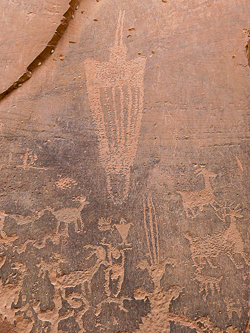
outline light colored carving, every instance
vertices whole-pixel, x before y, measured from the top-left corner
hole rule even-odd
[[[91,281],[93,277],[97,272],[102,264],[107,265],[106,257],[106,253],[105,249],[101,246],[88,245],[84,247],[86,250],[90,249],[92,250],[85,258],[86,261],[93,259],[94,256],[96,259],[93,265],[87,268],[86,268],[82,271],[78,270],[78,271],[71,272],[68,274],[60,275],[57,282],[64,286],[69,286],[77,280],[77,284],[82,284],[82,285],[86,282],[88,283],[88,287],[91,293]]]
[[[113,280],[117,280],[117,289],[113,296],[117,297],[119,294],[121,290],[124,279],[124,269],[125,257],[125,253],[123,249],[119,249],[119,251],[117,248],[110,245],[109,247],[108,245],[108,256],[109,262],[108,266],[105,271],[105,279],[106,281],[105,286],[105,290],[108,297],[112,296],[111,294],[110,285],[110,279]],[[121,262],[114,262],[114,259],[121,259]]]
[[[91,257],[95,256],[96,258],[95,264],[89,268],[89,270],[85,269],[85,273],[89,271],[88,277],[84,279],[88,282],[88,285],[91,292],[90,285],[92,279],[95,274],[99,269],[101,265],[105,265],[105,281],[104,285],[106,294],[112,301],[117,298],[121,290],[124,278],[125,251],[131,249],[129,244],[126,243],[126,239],[128,235],[129,229],[132,223],[128,223],[122,218],[120,224],[115,224],[115,226],[122,238],[123,244],[118,247],[111,244],[105,242],[105,237],[102,241],[101,246],[97,246],[89,245],[85,246],[86,249],[92,249],[91,253],[84,259],[91,260]],[[102,231],[113,230],[113,226],[111,224],[111,218],[100,218],[98,222],[98,228]],[[115,279],[117,283],[116,291],[112,294],[110,287],[110,282]]]
[[[46,167],[39,167],[35,166],[35,163],[37,160],[38,159],[37,154],[34,153],[30,151],[27,151],[22,158],[23,162],[23,164],[22,165],[18,165],[17,167],[25,169],[33,169],[44,170],[48,170],[48,168]]]
[[[126,241],[130,227],[132,224],[133,223],[128,223],[123,219],[121,219],[120,224],[115,224],[116,228],[120,234],[122,238],[124,246],[125,245],[129,245],[131,244],[127,244]]]
[[[4,135],[3,134],[3,129],[5,125],[2,121],[1,119],[0,121],[0,136]]]
[[[218,292],[220,291],[220,287],[219,284],[223,277],[224,276],[217,277],[205,275],[196,272],[195,274],[195,278],[192,280],[195,280],[199,282],[200,286],[200,292],[201,292],[205,291],[205,295],[203,296],[204,302],[209,293],[209,289],[211,292],[213,296],[216,291]]]
[[[143,107],[144,85],[143,80],[146,61],[145,57],[139,57],[132,60],[127,60],[126,53],[126,47],[123,43],[123,24],[125,12],[120,11],[118,21],[116,33],[115,44],[110,50],[110,58],[108,62],[101,62],[90,59],[86,59],[84,63],[85,67],[89,102],[92,113],[96,131],[99,141],[99,150],[101,163],[106,172],[108,192],[114,203],[121,204],[128,196],[130,181],[130,170],[136,154],[141,122]],[[122,193],[115,193],[111,180],[117,181],[116,176],[121,177],[123,184],[123,189]]]
[[[25,265],[17,264],[15,268],[22,273],[17,285],[11,284],[8,280],[4,286],[0,280],[0,297],[2,301],[0,305],[0,315],[6,316],[10,323],[16,322],[16,327],[19,332],[31,332],[34,323],[37,317],[40,322],[41,327],[50,321],[51,332],[58,332],[58,324],[60,320],[67,318],[68,313],[64,316],[59,317],[59,311],[62,306],[61,296],[66,297],[65,292],[65,287],[73,287],[77,284],[81,284],[84,292],[83,284],[87,281],[90,283],[93,276],[97,271],[102,263],[104,263],[106,258],[106,251],[100,246],[93,249],[97,255],[97,259],[93,267],[88,270],[74,272],[64,275],[60,275],[60,265],[63,261],[60,256],[55,254],[53,262],[44,262],[42,259],[38,266],[42,275],[49,273],[49,278],[55,289],[54,300],[55,306],[53,310],[41,311],[39,302],[33,302],[34,304],[27,304],[20,309],[20,313],[17,315],[16,310],[11,307],[13,301],[16,303],[22,289],[23,278],[27,272]],[[76,294],[72,294],[67,297],[67,301],[71,304],[72,308],[78,310],[75,319],[78,323],[82,333],[85,332],[81,318],[84,313],[88,310],[90,306],[87,298],[83,295],[78,296],[78,301]],[[57,215],[53,209],[49,210],[57,217],[59,226],[61,219],[68,224],[75,219],[80,217],[80,213],[83,207],[87,204],[86,197],[82,196],[74,198],[82,203],[78,208],[74,208],[63,210],[59,210]],[[62,239],[68,238],[68,231],[66,227],[63,232],[59,232],[57,227],[56,233],[47,237],[38,245],[35,240],[28,240],[22,245],[16,247],[16,251],[20,254],[25,251],[28,244],[32,244],[38,248],[43,248],[46,244],[46,240],[49,239],[55,244],[59,244]],[[12,246],[14,241],[19,236],[8,237],[1,229],[2,238],[0,238],[0,244],[5,247]],[[9,215],[3,211],[1,211],[1,228],[2,230],[4,217]],[[4,264],[6,257],[2,256],[0,262],[0,266]],[[42,216],[45,210],[39,212],[37,216]],[[80,309],[79,302],[86,306]],[[87,261],[93,254],[92,252],[90,256],[85,258]],[[32,217],[32,221],[38,217]],[[27,315],[30,319],[25,318]]]
[[[51,332],[58,332],[58,325],[59,321],[67,318],[73,314],[74,310],[77,310],[77,315],[74,317],[78,324],[80,328],[80,333],[85,332],[81,318],[84,313],[91,307],[88,300],[83,294],[71,293],[70,295],[66,295],[65,288],[70,287],[74,287],[79,284],[83,293],[86,287],[84,287],[85,282],[91,282],[92,277],[95,273],[97,264],[90,268],[82,271],[74,271],[67,274],[62,274],[60,269],[60,265],[64,262],[59,255],[53,262],[46,263],[42,259],[39,266],[41,274],[49,273],[49,278],[54,287],[55,292],[53,300],[56,306],[51,310],[44,311],[40,311],[39,303],[32,307],[33,308],[39,319],[43,322],[49,321],[51,324]],[[59,311],[62,307],[62,296],[70,304],[72,308],[64,315],[59,317]],[[91,255],[85,258],[87,261],[91,256]],[[82,304],[84,307],[82,308]],[[105,249],[104,252],[105,255]]]
[[[74,179],[67,177],[61,177],[55,182],[57,183],[55,183],[58,188],[62,190],[65,190],[72,187],[72,186],[77,185],[77,183]]]
[[[238,157],[236,155],[236,159],[240,168],[243,173],[244,171],[244,169],[242,164]]]
[[[158,224],[155,207],[151,197],[143,198],[144,220],[144,227],[148,249],[149,259],[150,257],[150,263],[145,259],[141,260],[137,267],[141,269],[147,269],[151,276],[153,280],[156,290],[161,290],[160,282],[162,278],[165,271],[165,265],[169,262],[167,258],[165,261],[160,260],[159,232],[158,228]]]
[[[6,260],[6,255],[1,255],[0,258],[0,268],[3,266]]]
[[[2,230],[0,230],[0,245],[1,245],[5,246],[3,247],[12,246],[13,242],[19,237],[15,235],[8,237],[6,233]]]
[[[193,216],[197,215],[196,214],[195,209],[197,208],[201,211],[203,211],[203,207],[207,205],[211,205],[215,210],[215,208],[213,204],[216,202],[212,187],[209,179],[213,177],[217,177],[218,176],[214,173],[208,170],[203,166],[202,166],[195,171],[196,176],[197,175],[202,174],[204,178],[205,186],[205,188],[199,191],[176,191],[181,194],[182,198],[183,204],[184,209],[187,216],[189,215],[189,210]]]
[[[172,322],[191,329],[195,329],[197,333],[211,332],[216,333],[221,333],[225,332],[230,333],[238,333],[237,329],[231,326],[221,330],[213,324],[209,316],[200,317],[195,320],[190,319],[184,314],[170,312],[170,305],[173,300],[177,299],[184,288],[178,285],[170,287],[168,291],[164,291],[161,287],[160,283],[163,276],[166,263],[175,266],[177,261],[171,257],[161,263],[160,259],[159,244],[159,237],[156,236],[157,232],[159,236],[157,218],[152,198],[146,198],[143,199],[144,213],[144,225],[149,255],[150,262],[146,259],[143,260],[136,266],[142,269],[147,269],[153,279],[154,285],[154,291],[149,293],[141,287],[134,291],[134,297],[137,299],[143,299],[147,296],[150,300],[151,306],[151,310],[146,318],[142,318],[142,323],[139,324],[139,329],[135,332],[150,333],[170,333],[170,322]],[[220,292],[220,288],[219,284],[223,276],[218,277],[202,275],[200,265],[196,264],[197,270],[195,274],[194,280],[196,280],[201,284],[200,291],[205,290],[207,296],[210,288],[212,294],[216,291]],[[229,214],[231,218],[231,222],[235,222],[235,217],[241,217],[237,211],[231,210],[227,211],[223,210],[224,218]],[[225,234],[227,235],[231,233],[230,232]],[[225,236],[227,240],[229,238]]]
[[[231,260],[237,269],[243,268],[243,264],[237,263],[233,256],[236,254],[240,254],[242,258],[247,265],[250,265],[250,263],[244,252],[244,244],[241,237],[236,225],[236,217],[241,218],[242,217],[237,210],[234,210],[229,207],[222,207],[222,219],[226,224],[226,216],[230,216],[230,225],[225,231],[219,232],[209,235],[202,237],[193,237],[186,233],[185,232],[184,237],[188,239],[190,243],[190,249],[193,262],[197,269],[201,269],[206,262],[210,265],[211,268],[217,268],[217,266],[211,262],[211,258],[218,258],[219,255],[223,254],[228,256]]]
[[[54,281],[55,288],[62,290],[66,287],[74,286],[76,283],[82,285],[82,290],[86,290],[86,286],[89,293],[92,293],[91,286],[91,282],[94,276],[103,265],[104,269],[105,281],[104,287],[107,297],[105,300],[96,305],[95,310],[95,314],[98,315],[101,311],[102,306],[106,303],[116,303],[121,310],[127,312],[127,311],[123,306],[124,297],[117,296],[120,294],[124,278],[125,251],[130,248],[127,247],[126,239],[128,234],[129,228],[131,224],[122,219],[120,224],[115,225],[118,231],[121,231],[121,236],[123,240],[123,244],[118,247],[105,242],[105,237],[100,245],[86,245],[84,250],[90,250],[89,254],[84,259],[87,261],[94,263],[82,271],[76,271],[61,275],[59,270],[56,271],[56,277],[51,276],[51,281]],[[72,306],[77,308],[82,301],[84,303],[85,307],[77,313],[76,319],[82,332],[84,332],[81,317],[91,306],[88,301],[83,295],[72,295],[66,299]],[[102,230],[112,230],[111,219],[101,218],[99,221],[98,227]],[[116,280],[117,284],[116,290],[112,292],[110,287],[110,283],[112,280]],[[44,269],[49,269],[44,264],[43,265]],[[118,227],[122,225],[122,229]],[[101,325],[97,324],[98,328]]]
[[[53,209],[49,207],[47,207],[44,209],[38,212],[38,216],[41,217],[44,213],[47,209],[48,210],[55,216],[58,221],[58,228],[60,224],[60,222],[65,222],[66,226],[66,231],[68,234],[68,225],[72,222],[74,222],[75,226],[75,230],[76,232],[81,231],[84,229],[84,225],[81,216],[81,212],[84,207],[90,203],[87,201],[85,196],[82,195],[80,196],[75,197],[71,200],[80,202],[80,204],[78,208],[73,207],[67,208],[62,208],[58,210]],[[80,227],[80,231],[78,225],[77,221],[80,221],[81,226]]]
[[[19,225],[28,223],[32,223],[39,218],[44,215],[46,210],[50,211],[57,219],[57,230],[55,234],[46,236],[42,241],[38,244],[36,240],[29,239],[23,244],[15,248],[18,254],[24,252],[28,244],[31,243],[37,248],[40,249],[44,247],[46,243],[47,239],[53,239],[54,244],[60,244],[63,246],[62,238],[65,239],[69,236],[68,233],[68,227],[69,223],[74,222],[76,232],[80,232],[84,230],[84,224],[81,217],[81,212],[84,207],[89,204],[85,196],[77,196],[72,200],[81,202],[79,208],[64,208],[57,210],[55,210],[49,207],[37,212],[33,216],[25,217],[20,216],[15,214],[6,214],[2,209],[0,212],[0,243],[11,245],[11,244],[19,237],[15,235],[9,238],[2,229],[5,216],[9,216],[15,219]],[[66,226],[64,230],[59,230],[60,222],[65,222]],[[80,222],[80,228],[78,223],[78,222]]]
[[[229,321],[230,319],[231,321],[233,312],[235,312],[238,316],[238,318],[241,318],[242,311],[242,307],[239,301],[227,296],[223,298],[223,299],[226,304],[226,305]]]
[[[248,319],[247,324],[245,329],[245,333],[250,333],[250,310],[248,310]]]
[[[74,317],[78,324],[80,328],[80,333],[85,332],[81,318],[84,313],[91,307],[88,300],[83,294],[71,293],[70,295],[66,295],[65,288],[70,287],[74,287],[79,284],[83,293],[85,291],[84,285],[86,281],[90,282],[92,278],[95,273],[97,264],[90,268],[82,271],[74,271],[67,274],[61,274],[60,265],[64,262],[59,255],[54,262],[47,263],[42,260],[39,266],[41,274],[49,273],[49,278],[54,287],[55,292],[53,300],[56,306],[51,310],[44,311],[40,311],[39,303],[32,307],[33,308],[39,319],[43,322],[49,321],[51,324],[51,332],[58,332],[58,325],[59,321],[67,318],[73,314],[74,310],[77,310],[77,315]],[[64,315],[59,317],[59,311],[62,307],[62,296],[70,304],[72,308]],[[88,260],[90,256],[84,259]],[[85,307],[81,308],[82,304]]]
[[[17,246],[17,251],[19,254],[25,251],[26,248],[29,243],[32,243],[36,248],[40,249],[44,247],[46,243],[47,239],[53,239],[54,244],[55,244],[63,246],[63,242],[61,242],[62,238],[65,239],[69,236],[68,233],[68,225],[72,222],[74,222],[75,230],[77,233],[84,231],[84,224],[81,217],[81,212],[84,207],[89,204],[85,196],[78,196],[73,200],[81,202],[79,208],[70,207],[72,208],[64,208],[57,210],[47,207],[41,211],[37,212],[37,216],[33,217],[26,222],[34,222],[38,218],[44,215],[46,210],[50,211],[57,219],[57,230],[55,235],[49,235],[46,237],[38,244],[36,240],[28,239],[24,244]],[[59,230],[60,222],[64,222],[66,226],[63,231]],[[12,216],[18,221],[15,215],[10,215]],[[78,226],[78,222],[80,222],[80,227]],[[0,230],[1,234],[4,232]],[[17,236],[14,238],[16,239],[19,237]],[[0,224],[1,227],[1,221]],[[10,239],[10,237],[7,238]],[[1,243],[1,238],[0,241]]]
[[[149,297],[151,305],[151,310],[147,317],[142,319],[142,323],[139,324],[140,328],[135,332],[150,333],[170,333],[170,321],[177,323],[183,326],[188,327],[192,329],[196,329],[196,333],[204,333],[204,330],[199,327],[197,321],[191,319],[184,315],[180,314],[170,313],[170,306],[171,302],[179,297],[180,293],[183,289],[183,287],[177,286],[173,286],[167,291],[160,291],[155,289],[153,293],[149,293],[148,297]]]
[[[72,293],[67,297],[65,296],[65,292],[56,285],[55,286],[55,291],[54,300],[55,306],[53,310],[49,310],[41,312],[38,305],[34,309],[39,319],[43,322],[47,321],[51,323],[51,332],[58,332],[58,325],[59,321],[67,318],[73,314],[76,309],[77,313],[74,318],[78,324],[80,329],[79,333],[82,333],[86,332],[83,327],[82,317],[85,312],[90,308],[89,304],[86,298],[82,294],[80,295],[76,293]],[[64,315],[59,317],[59,311],[62,307],[62,297],[64,297],[71,306],[72,308],[68,310],[68,312]],[[70,286],[74,287],[77,282],[78,281],[74,281],[76,282]],[[82,310],[81,307],[83,304],[86,305]]]
[[[85,196],[79,196],[73,200],[81,202],[78,208],[64,208],[57,210],[52,210],[52,212],[55,216],[58,221],[61,222],[61,221],[65,222],[68,227],[68,224],[73,221],[75,225],[75,229],[76,231],[79,229],[77,224],[77,220],[79,220],[81,225],[80,231],[84,229],[84,225],[81,216],[81,212],[84,207],[90,203],[87,201]]]
[[[99,218],[98,222],[98,226],[99,230],[104,231],[110,230],[112,226],[111,227],[111,222],[112,222],[111,218],[106,218],[102,217],[100,218]]]

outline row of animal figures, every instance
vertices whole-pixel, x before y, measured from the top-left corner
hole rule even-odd
[[[56,333],[58,324],[61,319],[58,314],[61,304],[62,296],[66,299],[77,314],[75,317],[83,333],[84,331],[81,318],[91,306],[88,298],[81,294],[81,301],[76,301],[78,296],[73,293],[66,295],[65,289],[76,287],[76,284],[81,285],[82,290],[87,290],[91,293],[91,281],[100,269],[104,267],[105,282],[104,286],[106,298],[96,306],[95,312],[98,317],[104,303],[115,302],[119,307],[121,311],[127,311],[123,305],[124,298],[121,293],[124,280],[126,252],[131,249],[131,244],[127,244],[127,238],[131,224],[122,219],[118,225],[112,225],[111,219],[101,218],[98,225],[100,230],[111,230],[116,228],[122,238],[122,243],[116,246],[109,244],[104,237],[99,245],[90,245],[84,246],[87,254],[85,260],[94,263],[83,271],[71,272],[67,274],[60,275],[59,270],[60,259],[51,266],[41,261],[41,271],[44,275],[48,274],[55,287],[55,310],[48,312],[41,312],[38,308],[32,310],[43,323],[49,321]],[[184,208],[187,215],[195,216],[206,205],[211,205],[217,217],[223,222],[224,226],[229,223],[228,227],[219,232],[201,237],[194,236],[189,233],[183,235],[189,242],[191,257],[196,270],[194,278],[200,285],[200,291],[205,290],[205,297],[211,292],[220,291],[220,282],[223,276],[216,277],[202,274],[204,266],[208,264],[212,270],[218,267],[217,261],[220,255],[226,255],[237,269],[241,269],[246,265],[250,266],[250,263],[244,251],[244,243],[240,233],[237,228],[237,219],[243,218],[237,207],[219,205],[215,200],[209,178],[217,176],[201,166],[195,173],[203,175],[205,182],[205,190],[193,191],[189,198],[181,192]],[[143,222],[148,251],[148,257],[140,262],[136,267],[148,271],[154,283],[154,291],[150,298],[153,303],[157,300],[157,294],[162,293],[161,281],[165,271],[166,264],[171,262],[167,259],[161,260],[159,230],[157,214],[152,197],[143,198],[144,223]],[[74,221],[75,230],[79,232],[83,231],[84,227],[81,216],[81,212],[88,203],[85,196],[74,198],[80,202],[79,208],[65,208],[55,211],[50,209],[58,221],[57,230],[53,241],[60,243],[59,239],[69,237],[68,225]],[[177,315],[170,314],[168,307],[164,310],[169,320],[181,323],[185,326],[197,329],[198,325],[188,319]],[[38,245],[35,240],[29,240],[19,248],[17,252],[22,253],[30,241],[35,246],[41,248],[46,245],[46,238],[43,243]],[[168,292],[169,304],[171,300],[177,298],[183,288],[179,287]],[[0,243],[4,246],[17,238],[8,237],[2,229]],[[145,297],[148,292],[135,292],[135,297]],[[20,293],[22,286],[22,280],[17,287]],[[66,228],[60,229],[62,221],[66,224]],[[8,215],[2,212],[1,221]],[[240,255],[241,259],[236,260],[234,255]],[[113,282],[117,283],[115,289],[111,287]],[[44,214],[45,210],[40,212],[39,217]],[[230,329],[227,332],[238,332]],[[4,264],[4,257],[0,265]],[[9,312],[13,311],[10,305]],[[4,311],[8,311],[6,306]]]

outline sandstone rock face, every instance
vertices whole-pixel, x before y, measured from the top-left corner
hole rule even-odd
[[[73,1],[25,1],[4,0],[0,3],[2,19],[0,78],[0,143],[1,147],[0,238],[0,332],[33,333],[67,332],[72,333],[130,332],[157,333],[231,333],[250,332],[249,281],[250,277],[249,188],[249,102],[250,76],[248,43],[250,8],[247,0],[175,1],[147,0],[143,1],[87,0],[77,4]],[[20,86],[18,80],[28,67],[47,46],[69,7],[71,11],[59,41],[29,80]],[[18,88],[8,90],[16,81]]]
[[[0,39],[1,53],[0,76],[0,90],[1,92],[9,87],[26,69],[29,64],[44,48],[48,41],[52,36],[60,22],[64,12],[69,8],[69,3],[67,0],[57,1],[50,0],[40,1],[37,0],[21,2],[16,0],[5,0],[0,2],[0,29],[2,33]]]

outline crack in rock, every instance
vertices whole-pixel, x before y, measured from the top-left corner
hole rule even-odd
[[[248,65],[250,68],[250,28],[248,31],[248,38],[249,38],[248,42],[245,47],[246,52],[246,56],[248,60]]]
[[[0,101],[8,95],[14,90],[22,86],[23,83],[30,79],[34,71],[52,54],[53,54],[56,47],[59,41],[64,34],[70,22],[74,17],[75,10],[77,10],[80,4],[81,0],[71,0],[69,3],[69,7],[63,15],[63,17],[53,36],[42,51],[28,66],[25,72],[20,76],[18,80],[14,82],[11,86],[1,93],[0,94]]]

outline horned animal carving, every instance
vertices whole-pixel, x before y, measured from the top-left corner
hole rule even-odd
[[[211,258],[218,258],[222,254],[227,255],[231,260],[237,269],[243,268],[243,264],[236,262],[234,258],[234,254],[240,254],[245,262],[246,264],[250,266],[250,263],[245,254],[244,249],[244,244],[241,237],[236,225],[236,217],[240,218],[242,217],[237,210],[233,210],[228,207],[222,209],[224,210],[222,219],[225,221],[226,216],[230,216],[230,226],[224,231],[202,237],[192,237],[187,233],[183,236],[188,239],[190,243],[190,249],[193,262],[195,266],[200,270],[205,262],[204,259],[207,261],[211,268],[216,268],[218,267],[211,262]]]
[[[195,209],[197,208],[201,211],[202,211],[204,206],[209,205],[211,205],[214,209],[214,202],[216,202],[212,187],[210,181],[210,177],[214,177],[213,178],[217,176],[216,174],[208,170],[203,166],[194,171],[196,175],[198,175],[202,174],[204,178],[205,186],[205,188],[199,191],[178,191],[178,193],[182,195],[183,206],[187,216],[188,216],[189,209],[192,214],[192,216],[196,216]]]

